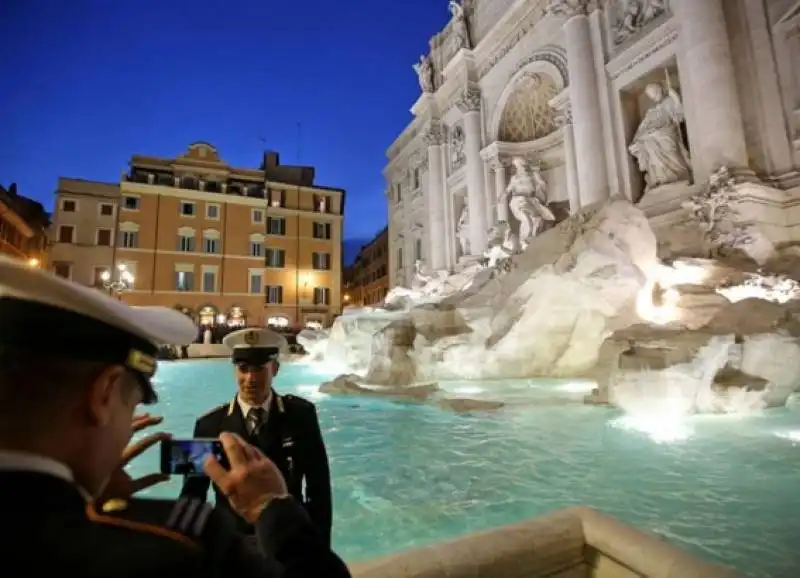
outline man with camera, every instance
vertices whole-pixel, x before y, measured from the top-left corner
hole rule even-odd
[[[136,500],[131,494],[164,479],[159,473],[134,481],[123,470],[125,463],[146,448],[170,436],[158,433],[125,450],[134,431],[158,422],[157,418],[133,416],[137,405],[157,400],[151,381],[156,368],[155,357],[160,343],[185,343],[195,332],[193,324],[181,314],[162,308],[131,308],[92,289],[74,284],[11,259],[0,257],[0,495],[5,501],[1,550],[5,574],[34,576],[78,572],[85,576],[113,576],[120,578],[148,576],[335,577],[349,577],[349,571],[314,528],[303,508],[290,497],[280,470],[257,449],[232,433],[220,436],[230,468],[209,457],[203,467],[232,509],[255,526],[262,555],[252,553],[226,517],[200,500]]]

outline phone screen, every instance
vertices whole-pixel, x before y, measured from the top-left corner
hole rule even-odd
[[[212,455],[219,461],[224,463],[225,459],[224,451],[221,442],[217,439],[170,439],[162,442],[161,449],[161,472],[170,475],[199,476],[205,476],[203,465],[207,456]]]

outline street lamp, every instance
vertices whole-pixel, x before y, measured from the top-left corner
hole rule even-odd
[[[107,270],[102,273],[100,277],[103,285],[110,295],[115,296],[121,300],[121,294],[132,289],[135,278],[128,270],[126,264],[117,264],[117,275],[115,279],[112,275],[111,272]]]
[[[41,264],[39,259],[35,258],[31,258],[27,260],[27,265],[32,268],[38,268]]]

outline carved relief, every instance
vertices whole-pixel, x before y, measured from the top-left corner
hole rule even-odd
[[[565,16],[568,18],[579,15],[588,15],[589,10],[590,0],[552,0],[545,6],[545,13],[550,15]]]
[[[463,91],[456,105],[462,113],[473,112],[479,111],[481,106],[481,92],[477,87],[471,86]]]
[[[610,13],[613,19],[611,26],[614,45],[618,46],[639,33],[649,24],[667,12],[667,0],[616,0]]]
[[[451,172],[456,171],[464,165],[466,161],[466,157],[464,149],[465,143],[465,136],[463,128],[461,125],[456,125],[451,132],[450,145],[450,150]]]
[[[440,121],[431,121],[427,130],[424,136],[424,141],[427,146],[435,146],[444,144],[445,140],[445,129]]]
[[[563,48],[555,46],[546,46],[539,50],[535,53],[519,61],[514,68],[510,76],[513,77],[521,70],[533,62],[546,62],[556,67],[560,74],[565,88],[569,83],[566,53]]]

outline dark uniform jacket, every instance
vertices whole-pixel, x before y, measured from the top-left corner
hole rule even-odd
[[[332,520],[332,503],[329,464],[314,404],[298,396],[273,394],[266,421],[255,436],[249,435],[244,416],[236,399],[213,410],[196,421],[194,432],[195,438],[216,438],[223,432],[234,432],[251,444],[256,446],[280,468],[286,480],[291,495],[304,505],[311,519],[324,537],[330,543]],[[187,477],[181,495],[205,500],[210,483],[206,476]],[[232,511],[227,501],[215,487],[217,503],[232,512],[242,533],[253,533],[253,527]]]
[[[291,498],[276,500],[269,504],[256,524],[261,554],[247,544],[230,519],[212,506],[189,498],[178,500],[131,500],[122,511],[103,513],[88,505],[76,487],[67,481],[49,474],[20,471],[0,471],[0,496],[8,502],[3,508],[3,523],[0,532],[0,556],[3,562],[1,574],[4,578],[75,575],[85,578],[179,578],[255,577],[296,578],[348,578],[350,574],[345,565],[326,545],[302,508]]]

